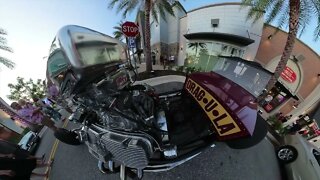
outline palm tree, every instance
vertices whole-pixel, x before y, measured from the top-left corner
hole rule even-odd
[[[320,33],[320,0],[276,0],[272,1],[268,0],[242,0],[242,4],[246,6],[248,5],[253,7],[249,11],[248,18],[253,18],[254,22],[263,16],[266,10],[266,24],[277,20],[278,25],[279,29],[286,25],[289,25],[289,30],[287,40],[280,60],[275,70],[274,74],[269,81],[266,87],[266,91],[257,98],[258,102],[262,100],[265,97],[275,84],[280,76],[285,67],[293,49],[296,37],[298,33],[302,34],[310,21],[312,17],[317,17],[317,26],[314,32],[314,40],[318,40]]]
[[[123,21],[121,21],[117,24],[118,25],[113,27],[114,31],[113,33],[114,37],[115,38],[121,41],[125,38],[124,34],[122,32],[122,27]]]
[[[4,29],[0,28],[0,49],[5,51],[12,52],[14,51],[9,47],[7,45],[7,41],[5,37],[2,37],[8,34],[7,33]],[[6,58],[0,56],[0,64],[2,64],[11,69],[13,69],[15,65],[15,63]]]
[[[164,20],[166,16],[166,12],[173,16],[175,15],[171,5],[169,2],[171,0],[112,0],[109,4],[109,8],[113,8],[117,5],[116,10],[117,8],[117,13],[121,12],[123,13],[123,17],[126,17],[128,13],[129,13],[138,9],[144,8],[145,22],[145,44],[145,50],[144,55],[145,53],[146,67],[146,71],[149,72],[152,70],[151,54],[150,33],[150,15],[152,15],[155,20],[158,21],[158,14],[156,13],[160,13],[160,15]]]
[[[188,43],[188,48],[190,48],[194,50],[195,50],[195,57],[197,54],[198,48],[200,47],[202,49],[206,48],[206,43],[196,42],[191,42],[193,43]]]

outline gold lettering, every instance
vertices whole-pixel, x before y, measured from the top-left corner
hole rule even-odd
[[[197,100],[200,101],[202,100],[205,95],[205,92],[202,90],[200,90],[200,92],[198,94]]]
[[[215,101],[211,99],[209,103],[205,105],[204,110],[208,112],[212,111],[218,104],[213,102]]]

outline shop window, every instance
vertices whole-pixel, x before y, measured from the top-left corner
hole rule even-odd
[[[273,87],[264,100],[264,102],[262,102],[262,106],[266,111],[268,113],[272,111],[276,108],[282,104],[288,99],[291,97],[290,93],[288,93],[284,86],[277,82],[275,86],[276,87]]]
[[[186,64],[190,65],[194,67],[199,68],[203,71],[210,71],[215,65],[217,57],[221,55],[224,56],[231,56],[242,57],[245,51],[238,47],[225,44],[221,42],[216,42],[192,41],[187,44],[187,50],[186,48],[187,55],[187,59]]]

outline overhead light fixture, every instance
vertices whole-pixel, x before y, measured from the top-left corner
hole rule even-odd
[[[320,77],[320,73],[318,73],[317,76]]]
[[[273,36],[272,34],[268,36],[268,39],[271,40]]]

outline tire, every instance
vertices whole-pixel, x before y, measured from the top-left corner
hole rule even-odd
[[[257,144],[263,140],[266,136],[268,131],[267,129],[267,125],[264,119],[259,115],[257,117],[254,131],[251,137],[244,138],[240,139],[230,140],[231,141],[226,141],[226,144],[232,149],[244,149],[249,148]]]
[[[59,128],[54,132],[54,136],[59,140],[64,143],[71,145],[80,145],[81,143],[77,137],[78,135],[76,133],[63,128]]]
[[[287,164],[292,162],[296,160],[298,156],[298,151],[293,146],[289,145],[284,145],[286,146],[281,146],[276,152],[277,159],[282,163]]]

